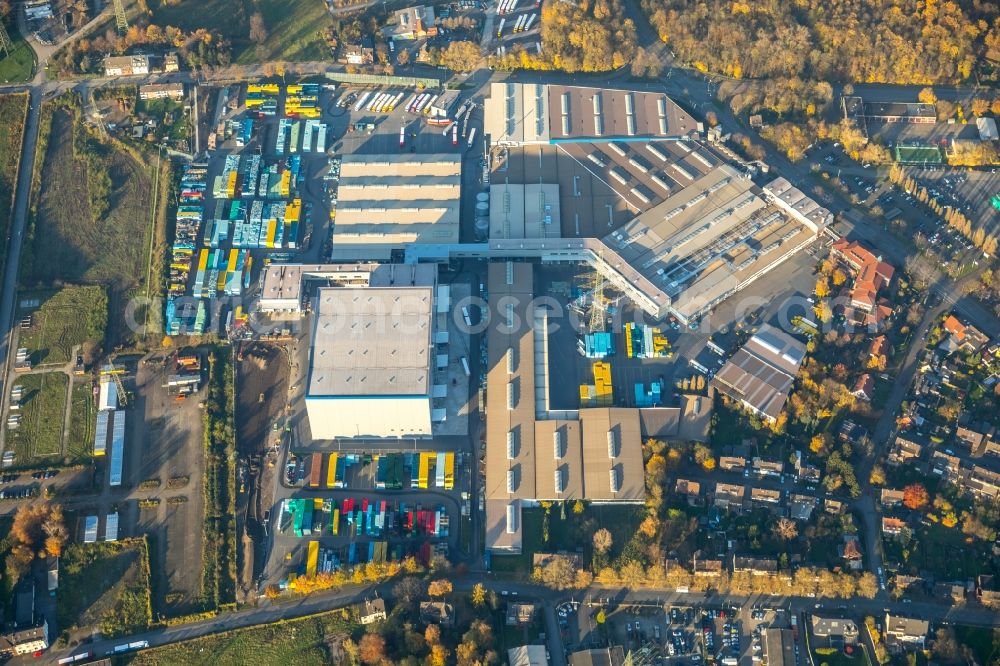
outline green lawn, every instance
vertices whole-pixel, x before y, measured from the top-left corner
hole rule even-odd
[[[60,101],[46,102],[43,108],[41,133],[36,160],[41,163],[40,177],[36,177],[32,201],[35,211],[21,266],[21,281],[28,285],[62,282],[98,284],[110,284],[115,291],[127,292],[141,284],[146,272],[152,189],[151,168],[135,161],[132,155],[97,137],[82,126],[81,113]]]
[[[26,375],[16,378],[14,386],[23,386],[23,395],[19,412],[22,417],[19,428],[7,430],[7,440],[16,453],[15,466],[21,467],[58,462],[62,451],[62,441],[68,377],[59,372]]]
[[[22,307],[18,311],[19,317],[31,316],[31,328],[21,330],[18,345],[30,349],[32,364],[63,364],[75,360],[72,353],[74,346],[89,344],[97,347],[103,342],[108,314],[107,298],[103,287],[89,287],[65,287],[58,291],[44,291],[26,292],[19,294],[18,302]]]
[[[74,384],[72,395],[71,419],[67,443],[67,457],[72,461],[88,461],[93,455],[93,440],[95,432],[96,410],[91,385],[89,381]]]
[[[311,616],[297,620],[256,626],[145,651],[128,658],[124,663],[140,666],[173,666],[177,664],[221,666],[241,666],[252,663],[256,666],[282,666],[293,663],[297,666],[322,665],[332,663],[328,645],[339,642],[339,638],[356,630],[357,626],[346,619],[340,610]]]
[[[587,555],[591,548],[593,532],[604,526],[611,532],[613,545],[609,554],[612,561],[622,554],[635,535],[638,527],[645,515],[645,507],[639,506],[588,505],[582,515],[572,514],[572,504],[568,503],[566,509],[566,519],[562,520],[560,507],[557,503],[550,509],[548,542],[544,538],[544,508],[530,508],[522,510],[522,531],[523,539],[521,555],[492,555],[492,571],[531,575],[532,557],[535,552],[576,551],[582,548],[584,553],[583,564],[586,569],[591,565]]]
[[[861,650],[858,648],[854,656],[848,656],[840,650],[828,655],[814,652],[814,658],[813,663],[817,666],[868,666],[868,662],[865,656]]]
[[[7,26],[8,34],[12,42],[12,47],[9,55],[0,59],[0,82],[7,83],[15,83],[28,81],[32,77],[35,64],[35,58],[34,53],[28,44],[20,35],[14,26]]]
[[[116,542],[74,543],[66,548],[60,559],[60,580],[57,609],[60,628],[66,630],[72,627],[97,626],[106,637],[124,635],[145,630],[151,622],[148,557],[145,542],[139,538]]]
[[[16,181],[16,175],[21,156],[25,115],[28,103],[28,95],[24,93],[0,95],[0,126],[6,130],[0,134],[0,239],[6,239],[10,224]],[[0,271],[6,261],[6,241],[0,241]],[[2,66],[8,59],[0,62],[0,70]]]
[[[1000,629],[995,629],[964,626],[956,626],[956,633],[959,643],[968,647],[972,650],[980,664],[997,664],[1000,660]]]
[[[173,25],[188,31],[201,27],[218,31],[233,44],[233,61],[242,64],[272,61],[302,61],[328,59],[329,53],[322,38],[322,30],[333,23],[323,0],[297,0],[293,2],[286,0],[183,0],[168,2],[161,0],[147,0],[153,12],[153,21],[160,25]],[[259,10],[263,17],[268,36],[260,46],[249,41],[250,15]]]

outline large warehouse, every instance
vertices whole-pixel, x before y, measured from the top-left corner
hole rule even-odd
[[[394,252],[416,243],[451,244],[459,242],[459,213],[461,186],[461,160],[459,155],[449,154],[406,154],[393,155],[343,155],[332,239],[332,261],[374,260],[388,261]]]
[[[390,269],[357,267],[356,274],[369,283],[318,286],[315,291],[312,343],[307,391],[305,401],[312,439],[422,437],[431,436],[433,424],[446,416],[434,408],[434,398],[445,394],[448,386],[434,386],[436,330],[440,313],[435,309],[436,271],[433,266],[396,266],[393,270],[397,281],[386,284]],[[310,278],[329,285],[323,275],[342,276],[352,274],[343,266],[317,266],[298,271],[300,280]]]

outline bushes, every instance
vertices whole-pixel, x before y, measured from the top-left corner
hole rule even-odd
[[[235,458],[235,432],[232,417],[234,410],[233,367],[231,361],[231,348],[219,345],[209,354],[208,367],[209,384],[204,417],[205,475],[205,513],[203,547],[202,603],[206,609],[217,609],[222,603],[232,603],[235,599],[236,572],[235,507],[235,469],[232,462]]]

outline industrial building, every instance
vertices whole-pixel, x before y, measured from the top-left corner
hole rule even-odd
[[[761,187],[710,146],[697,141],[698,123],[662,93],[523,84],[494,83],[485,106],[486,130],[494,144],[488,229],[491,250],[551,261],[582,261],[590,264],[646,313],[658,318],[670,313],[686,324],[696,321],[724,299],[742,289],[814,241],[832,220],[832,214],[781,177]]]
[[[523,145],[584,141],[606,141],[610,138],[625,141],[648,141],[676,139],[690,135],[697,130],[698,122],[663,93],[558,85],[493,82],[484,109],[484,129],[494,144]]]
[[[765,324],[723,366],[711,381],[710,385],[746,409],[768,422],[776,421],[788,398],[796,374],[805,357],[806,349],[804,344],[778,329]]]
[[[447,397],[448,385],[435,385],[434,376],[439,358],[434,349],[443,341],[435,332],[445,330],[449,307],[447,287],[436,286],[436,266],[396,266],[387,270],[388,285],[378,279],[372,283],[325,282],[321,266],[304,273],[299,266],[299,276],[318,280],[313,307],[313,332],[307,390],[305,401],[312,439],[427,437],[432,435],[433,423],[446,420],[446,410],[434,408],[434,400]],[[346,275],[340,266],[331,266],[327,273],[335,277]],[[358,272],[365,277],[381,273],[376,269]]]
[[[406,285],[426,284],[436,279],[437,266],[426,264],[408,265],[361,262],[340,264],[271,264],[264,271],[261,293],[258,303],[258,309],[263,312],[301,314],[307,307],[307,298],[315,293],[308,286],[375,287],[389,287]]]
[[[418,155],[410,153],[397,155],[344,155],[342,159],[331,254],[332,261],[352,261],[361,260],[386,261],[412,243],[457,244],[459,240],[459,209],[461,186],[461,157],[453,154],[436,154]]]
[[[644,409],[609,407],[597,407],[554,411],[549,404],[547,311],[533,302],[533,265],[525,262],[498,262],[489,264],[487,288],[491,300],[486,387],[486,482],[483,490],[486,507],[486,546],[490,551],[516,553],[522,550],[521,510],[543,500],[562,501],[581,499],[596,503],[642,503],[645,498],[642,445],[645,438],[680,429],[695,430],[678,422],[708,423],[712,400],[682,401],[682,407]]]

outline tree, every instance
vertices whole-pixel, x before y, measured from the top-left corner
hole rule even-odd
[[[936,631],[933,647],[933,655],[942,662],[947,663],[956,663],[962,661],[960,652],[954,629],[949,626],[943,626]]]
[[[579,515],[583,513],[585,509],[585,505],[584,505],[583,501],[578,499],[574,502],[573,507],[573,512],[575,515]]]
[[[648,538],[651,539],[655,537],[659,526],[657,519],[651,515],[645,518],[639,527],[639,532]]]
[[[939,100],[931,87],[924,87],[918,94],[918,99],[920,103],[927,104],[934,104]]]
[[[782,517],[775,523],[774,532],[777,537],[785,541],[789,541],[796,538],[798,534],[798,528],[795,522],[788,518]]]
[[[396,57],[397,64],[402,67],[404,67],[410,63],[410,50],[401,47]]]
[[[973,114],[978,117],[986,114],[989,109],[990,105],[988,100],[981,98],[975,98],[972,102],[970,109]]]
[[[470,71],[475,69],[482,57],[479,45],[470,41],[457,41],[449,44],[447,48],[441,53],[441,65],[455,71]]]
[[[344,652],[346,663],[353,665],[358,663],[359,659],[359,651],[358,644],[349,638],[345,638],[342,644],[342,647]]]
[[[471,601],[475,607],[480,608],[485,604],[486,596],[486,591],[482,583],[477,583],[474,587],[471,596]]]
[[[360,640],[358,644],[358,655],[361,662],[367,664],[380,664],[386,657],[386,643],[384,638],[377,634],[365,634]]]
[[[532,575],[533,580],[551,588],[560,590],[575,587],[576,572],[570,559],[564,556],[557,555],[552,557],[542,567],[536,567]]]
[[[253,42],[259,45],[264,43],[267,39],[268,35],[268,31],[263,17],[260,12],[255,12],[250,18],[249,38]]]
[[[393,587],[393,595],[398,603],[404,606],[411,606],[423,596],[424,588],[420,580],[415,577],[410,576],[400,579]]]
[[[886,481],[884,469],[879,465],[875,465],[870,474],[869,482],[873,485],[885,485]]]
[[[926,489],[921,483],[914,483],[904,487],[903,494],[903,505],[913,510],[920,509],[927,505],[929,497]]]
[[[825,298],[830,295],[829,283],[825,277],[821,277],[817,279],[814,291],[816,296],[819,298]]]
[[[609,551],[613,544],[612,536],[609,530],[605,528],[600,528],[593,535],[593,545],[595,552],[603,554]]]
[[[428,624],[425,630],[424,637],[427,644],[431,646],[439,644],[441,639],[441,631],[439,625],[435,624]]]
[[[453,587],[451,581],[444,579],[438,579],[440,580],[435,580],[429,583],[427,593],[430,597],[442,597],[453,592]]]

